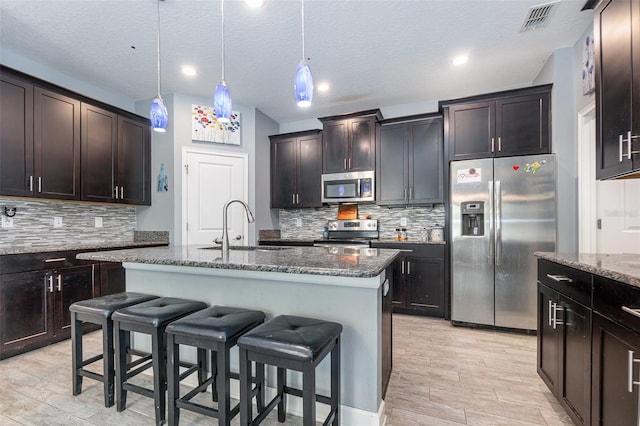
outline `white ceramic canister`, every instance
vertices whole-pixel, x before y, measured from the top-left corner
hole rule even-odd
[[[435,242],[442,242],[444,239],[444,229],[442,225],[436,224],[431,228],[430,237],[430,241]]]

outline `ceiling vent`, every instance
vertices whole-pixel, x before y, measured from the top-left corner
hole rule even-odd
[[[526,31],[533,30],[544,27],[549,20],[558,2],[551,2],[553,3],[548,3],[531,7],[528,12],[520,32],[524,32]]]

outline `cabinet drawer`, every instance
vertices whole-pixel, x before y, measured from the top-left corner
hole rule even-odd
[[[404,255],[409,255],[418,257],[439,258],[444,258],[444,252],[445,246],[438,244],[418,244],[396,243],[386,243],[372,242],[371,245],[374,248],[402,250]]]
[[[637,332],[640,333],[640,288],[632,286],[599,276],[595,276],[594,281],[593,304],[594,310],[604,316]],[[637,315],[623,309],[623,307],[637,311]]]
[[[61,251],[59,252],[49,252],[22,254],[6,255],[0,257],[0,269],[3,274],[32,271],[41,270],[54,269],[63,267],[67,267],[91,263],[87,261],[76,260],[76,255],[79,251]]]
[[[543,284],[576,301],[586,306],[591,306],[592,284],[592,277],[590,273],[578,270],[552,262],[544,260],[538,260],[538,281]]]

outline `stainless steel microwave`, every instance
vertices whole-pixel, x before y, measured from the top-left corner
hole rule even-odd
[[[321,178],[322,186],[322,203],[352,202],[371,202],[375,201],[375,178],[374,171],[365,171],[363,172],[351,172],[327,174],[323,174]]]

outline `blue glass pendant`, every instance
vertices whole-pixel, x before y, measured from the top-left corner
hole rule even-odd
[[[168,124],[168,114],[167,109],[161,97],[159,96],[154,98],[151,104],[150,111],[150,118],[152,126],[154,131],[161,132],[165,132]]]
[[[214,98],[214,108],[216,117],[219,122],[223,123],[227,123],[231,121],[232,101],[229,90],[224,80],[223,79],[216,88]]]
[[[312,101],[314,88],[313,80],[310,68],[305,61],[301,61],[297,67],[295,76],[294,87],[297,105],[303,107],[309,107]]]

